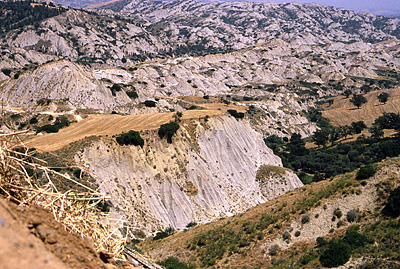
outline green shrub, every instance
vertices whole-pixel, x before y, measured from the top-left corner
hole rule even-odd
[[[128,96],[129,97],[132,99],[134,99],[138,98],[138,95],[136,91],[126,91],[126,93]]]
[[[103,212],[107,213],[110,212],[110,208],[113,206],[111,202],[112,201],[105,200],[103,201],[102,201],[95,206],[102,212]]]
[[[357,172],[356,179],[360,180],[365,179],[367,179],[375,175],[376,171],[376,169],[374,165],[372,164],[368,164],[360,167],[359,171]]]
[[[69,126],[70,122],[69,122],[67,117],[63,115],[57,117],[54,123],[55,124],[49,124],[39,127],[36,129],[36,133],[43,132],[43,131],[47,133],[57,133],[61,128]]]
[[[240,112],[236,112],[238,111],[232,109],[228,109],[227,112],[231,115],[237,119],[245,118],[244,117],[244,113]]]
[[[116,92],[121,91],[121,86],[118,84],[113,84],[112,88],[111,86],[110,89],[111,91],[113,96],[116,96]]]
[[[168,142],[168,143],[172,143],[172,136],[176,133],[179,128],[179,124],[176,122],[169,122],[171,123],[163,124],[159,127],[158,134],[160,138],[166,137]]]
[[[167,237],[174,234],[175,233],[175,229],[171,227],[169,227],[164,230],[165,231],[157,232],[156,234],[153,238],[153,240],[159,240]]]
[[[59,129],[57,126],[50,124],[48,124],[37,128],[36,131],[38,133],[42,132],[51,133],[56,133],[60,130]]]
[[[392,191],[391,192],[388,198],[385,206],[382,213],[388,216],[395,217],[396,217],[400,216],[400,187],[398,187]]]
[[[146,100],[144,103],[146,107],[156,107],[156,102],[151,100]]]
[[[38,123],[38,121],[36,117],[32,117],[29,122],[30,124],[34,124]]]
[[[367,237],[351,229],[348,229],[343,240],[353,249],[354,249],[365,246],[368,241]]]
[[[269,252],[269,255],[273,256],[277,255],[277,254],[280,249],[279,245],[275,244],[271,246],[271,249],[270,247],[268,254]]]
[[[336,216],[337,218],[341,218],[342,214],[342,211],[338,208],[336,208],[333,213],[335,217]]]
[[[329,243],[328,248],[320,255],[319,259],[322,265],[326,267],[336,267],[344,264],[350,259],[351,253],[351,249],[349,245],[348,244],[341,241],[337,241],[337,242],[334,241]]]
[[[186,228],[189,228],[194,227],[198,224],[196,222],[192,221],[186,225]]]
[[[299,263],[302,265],[307,265],[309,263],[313,260],[317,258],[318,256],[317,252],[313,251],[315,250],[311,250],[306,253],[299,259]]]
[[[193,269],[196,267],[193,265],[187,264],[179,261],[176,257],[168,257],[168,258],[162,261],[158,262],[158,264],[166,268],[167,269]]]
[[[4,75],[9,76],[10,75],[12,71],[10,69],[6,69],[4,68],[0,70],[2,71]]]
[[[139,132],[131,130],[127,133],[123,133],[117,136],[116,139],[117,143],[121,145],[132,145],[139,146],[143,147],[144,143],[144,141],[140,135]]]
[[[291,239],[291,235],[288,231],[284,231],[283,235],[282,236],[283,240],[290,240]]]
[[[76,178],[80,179],[78,178],[82,178],[81,177],[82,172],[81,169],[77,168],[79,169],[75,169],[73,172],[73,174]]]
[[[354,222],[358,220],[359,216],[357,210],[351,209],[353,210],[348,211],[346,215],[347,220],[350,222]]]
[[[308,223],[310,221],[310,217],[309,214],[304,214],[301,219],[301,223],[304,224]]]

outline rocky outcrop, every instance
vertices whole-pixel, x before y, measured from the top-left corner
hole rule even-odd
[[[75,155],[76,160],[85,164],[92,173],[97,175],[99,184],[104,192],[108,193],[114,206],[114,213],[125,221],[127,225],[148,233],[170,226],[181,229],[191,222],[203,223],[219,218],[236,214],[285,192],[303,185],[295,174],[289,171],[278,179],[284,184],[272,184],[270,190],[266,192],[265,187],[269,179],[265,178],[263,183],[256,180],[257,170],[263,165],[282,166],[281,161],[264,143],[261,136],[250,128],[248,124],[230,117],[218,117],[208,119],[183,122],[171,145],[159,139],[155,131],[143,132],[142,136],[146,139],[143,148],[132,146],[120,146],[112,138],[103,138],[96,140]],[[270,180],[277,181],[276,174]]]

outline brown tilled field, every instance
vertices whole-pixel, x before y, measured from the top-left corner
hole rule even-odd
[[[386,89],[384,90],[374,91],[364,95],[366,96],[368,102],[358,109],[350,102],[351,96],[348,98],[341,96],[333,97],[334,102],[333,105],[329,106],[325,104],[321,107],[325,110],[322,112],[324,117],[330,119],[331,123],[336,126],[345,125],[349,125],[353,122],[358,121],[364,121],[366,125],[370,126],[376,118],[380,116],[385,112],[389,112],[400,113],[400,89]],[[376,96],[383,92],[387,92],[390,96],[388,102],[385,104],[380,103]]]
[[[162,124],[170,122],[173,118],[174,112],[169,112],[167,113],[153,113],[134,115],[123,116],[119,115],[92,115],[81,121],[73,124],[66,128],[60,130],[58,133],[46,134],[42,136],[37,136],[26,143],[27,146],[36,148],[45,151],[55,151],[71,143],[90,136],[97,136],[114,135],[131,130],[139,131],[144,130],[155,130]],[[240,112],[245,111],[246,107],[242,107],[231,105],[228,106],[221,103],[210,105],[202,110],[193,110],[183,111],[182,120],[201,118],[207,116],[215,116],[223,114],[229,109],[235,109]]]

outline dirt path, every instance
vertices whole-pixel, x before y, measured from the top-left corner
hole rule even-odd
[[[400,89],[386,89],[384,90],[374,91],[367,94],[365,96],[368,102],[358,109],[350,102],[351,97],[347,98],[344,96],[339,96],[332,98],[334,101],[333,105],[329,107],[326,103],[322,106],[324,110],[322,112],[324,117],[330,119],[332,124],[337,126],[342,125],[349,125],[353,122],[358,121],[363,121],[369,126],[373,123],[376,118],[380,116],[385,112],[389,112],[400,113]],[[383,92],[387,92],[390,96],[388,102],[385,104],[380,103],[377,98],[378,95]]]
[[[114,135],[131,130],[139,131],[144,130],[155,130],[162,124],[170,122],[173,118],[173,112],[167,113],[154,113],[135,115],[122,116],[120,115],[93,115],[66,128],[62,129],[57,133],[47,134],[41,136],[37,136],[33,139],[25,143],[29,147],[33,147],[45,151],[55,151],[73,142],[89,136],[97,136]],[[232,105],[228,106],[221,104],[213,104],[208,108],[201,110],[194,110],[184,111],[181,119],[184,120],[196,118],[201,118],[207,116],[217,116],[226,113],[226,109],[236,109],[239,111],[244,111],[245,107],[238,107]]]

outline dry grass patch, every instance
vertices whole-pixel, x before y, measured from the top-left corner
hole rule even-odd
[[[381,116],[385,112],[390,113],[388,112],[400,113],[400,89],[384,89],[386,90],[373,91],[363,95],[367,98],[367,103],[363,105],[358,110],[350,101],[351,97],[347,98],[344,96],[339,96],[331,98],[335,102],[330,106],[327,104],[322,105],[323,110],[322,113],[324,117],[329,119],[334,126],[350,125],[353,122],[360,121],[364,121],[367,126],[371,125],[377,117]],[[388,102],[385,104],[380,103],[377,97],[381,92],[387,92],[390,96]]]

